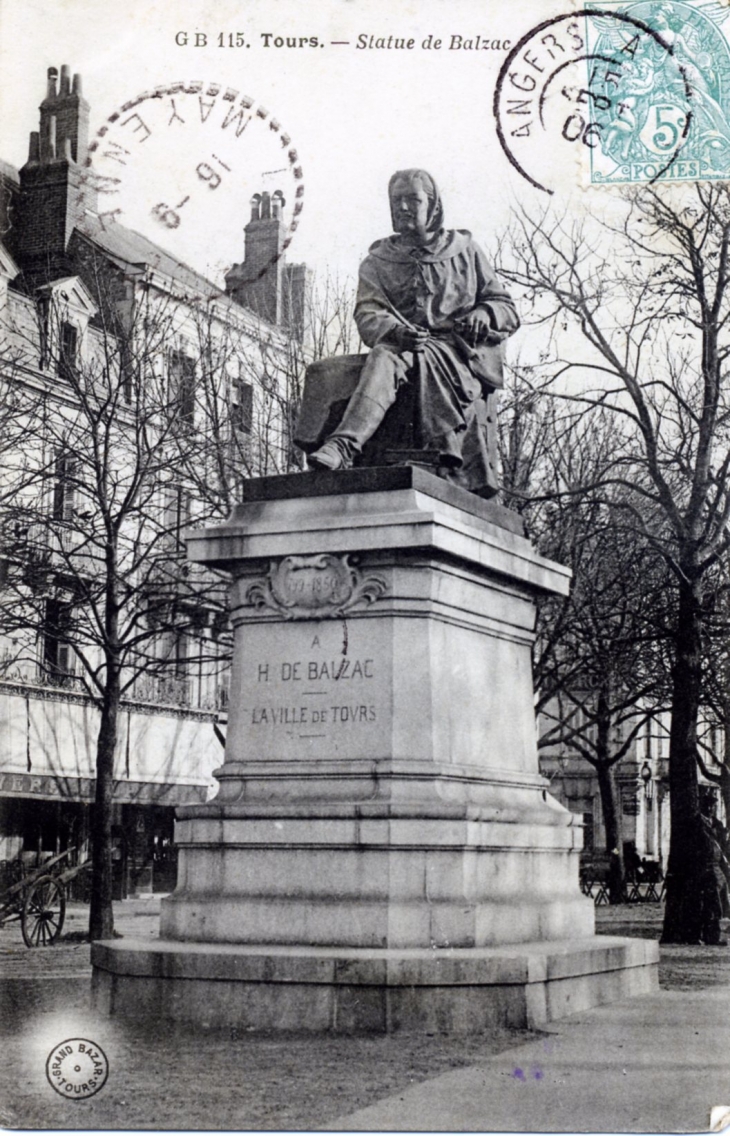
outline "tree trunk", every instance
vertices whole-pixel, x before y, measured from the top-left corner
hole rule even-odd
[[[623,851],[622,835],[614,771],[614,766],[603,761],[596,764],[596,770],[605,830],[606,845],[609,856],[609,868],[608,891],[610,904],[618,904],[624,901],[625,895]]]
[[[119,709],[121,698],[121,671],[119,651],[119,606],[117,596],[117,549],[113,538],[108,541],[105,552],[106,587],[105,606],[105,682],[102,700],[100,728],[97,741],[95,806],[92,827],[92,879],[89,933],[91,941],[111,938],[113,934],[112,821],[113,815],[114,761],[118,730]]]
[[[719,770],[719,782],[720,796],[723,806],[725,827],[730,833],[730,685],[730,667],[726,667],[723,676],[723,688],[726,696],[722,706],[723,742],[723,749],[722,760]]]
[[[91,940],[110,939],[113,935],[114,925],[113,921],[112,836],[114,773],[114,760],[118,729],[118,718],[120,698],[120,675],[118,665],[110,675],[107,671],[107,683],[102,706],[100,727],[97,741],[96,764],[96,788],[92,824],[92,871],[89,934]]]
[[[701,882],[705,852],[700,811],[697,766],[697,726],[701,695],[702,667],[701,644],[702,619],[698,588],[690,582],[680,584],[676,627],[674,636],[675,658],[672,673],[672,710],[669,753],[670,820],[671,828],[666,887],[666,904],[662,943],[697,943],[701,939],[703,927],[701,895]]]
[[[724,821],[726,829],[730,830],[730,755],[727,755],[722,766],[720,768],[720,791],[724,809]]]

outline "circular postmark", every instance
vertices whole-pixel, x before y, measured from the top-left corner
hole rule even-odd
[[[70,1100],[83,1100],[95,1095],[105,1085],[109,1071],[109,1065],[106,1055],[98,1044],[86,1038],[69,1038],[56,1045],[50,1053],[46,1062],[46,1077],[53,1089],[63,1097]]]
[[[303,211],[304,183],[299,153],[278,117],[241,90],[196,80],[172,82],[141,93],[110,114],[89,144],[79,183],[84,207],[106,231],[117,221],[166,247],[173,247],[176,257],[214,279],[221,276],[242,251],[241,229],[251,217],[281,216],[286,228],[276,253],[257,269],[262,276],[290,245]]]
[[[503,64],[496,85],[493,106],[499,140],[511,164],[534,186],[551,194],[561,183],[588,175],[590,183],[650,183],[667,176],[696,177],[698,172],[679,170],[680,156],[690,133],[696,95],[686,59],[663,27],[660,31],[627,11],[596,7],[546,20],[521,38]]]

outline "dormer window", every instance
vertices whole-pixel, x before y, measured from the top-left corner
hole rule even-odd
[[[77,374],[78,330],[76,326],[70,322],[62,321],[60,326],[59,349],[57,368],[59,376],[69,381],[73,380]]]
[[[52,367],[60,378],[74,382],[78,381],[82,343],[91,319],[97,314],[98,310],[90,294],[77,276],[61,278],[37,289],[37,298],[41,345],[40,358],[40,368]]]
[[[49,366],[50,354],[50,299],[48,294],[39,296],[38,304],[39,340],[40,345],[39,360],[41,369],[45,369]]]

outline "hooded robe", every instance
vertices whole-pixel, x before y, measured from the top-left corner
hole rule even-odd
[[[422,352],[399,352],[408,365],[407,383],[414,386],[414,430],[418,447],[438,450],[444,467],[449,467],[448,480],[488,497],[497,491],[496,391],[503,386],[502,341],[518,328],[519,320],[513,303],[469,231],[444,231],[441,197],[433,180],[425,171],[410,170],[396,173],[390,181],[389,193],[397,180],[418,180],[429,196],[426,245],[414,247],[403,242],[398,235],[373,243],[360,269],[355,318],[363,342],[371,348],[379,344],[396,348],[398,327],[426,328],[432,335]],[[455,329],[454,324],[477,308],[487,313],[490,332],[485,340],[472,345]]]

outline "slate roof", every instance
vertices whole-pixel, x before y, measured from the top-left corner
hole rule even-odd
[[[0,239],[0,274],[5,276],[11,280],[17,276],[19,271],[17,264],[3,242]]]
[[[102,224],[94,215],[86,214],[80,224],[76,227],[77,231],[100,248],[122,268],[149,266],[174,279],[184,286],[207,296],[222,299],[231,299],[208,279],[138,232],[113,221]],[[0,178],[4,178],[15,184],[19,185],[19,172],[14,166],[0,158]]]
[[[0,176],[4,177],[16,185],[19,185],[19,173],[17,169],[9,163],[0,158]]]
[[[102,223],[92,215],[87,214],[77,229],[80,234],[99,248],[122,268],[126,270],[135,266],[148,266],[172,278],[185,287],[208,297],[227,299],[224,293],[203,276],[139,233],[113,221]]]

